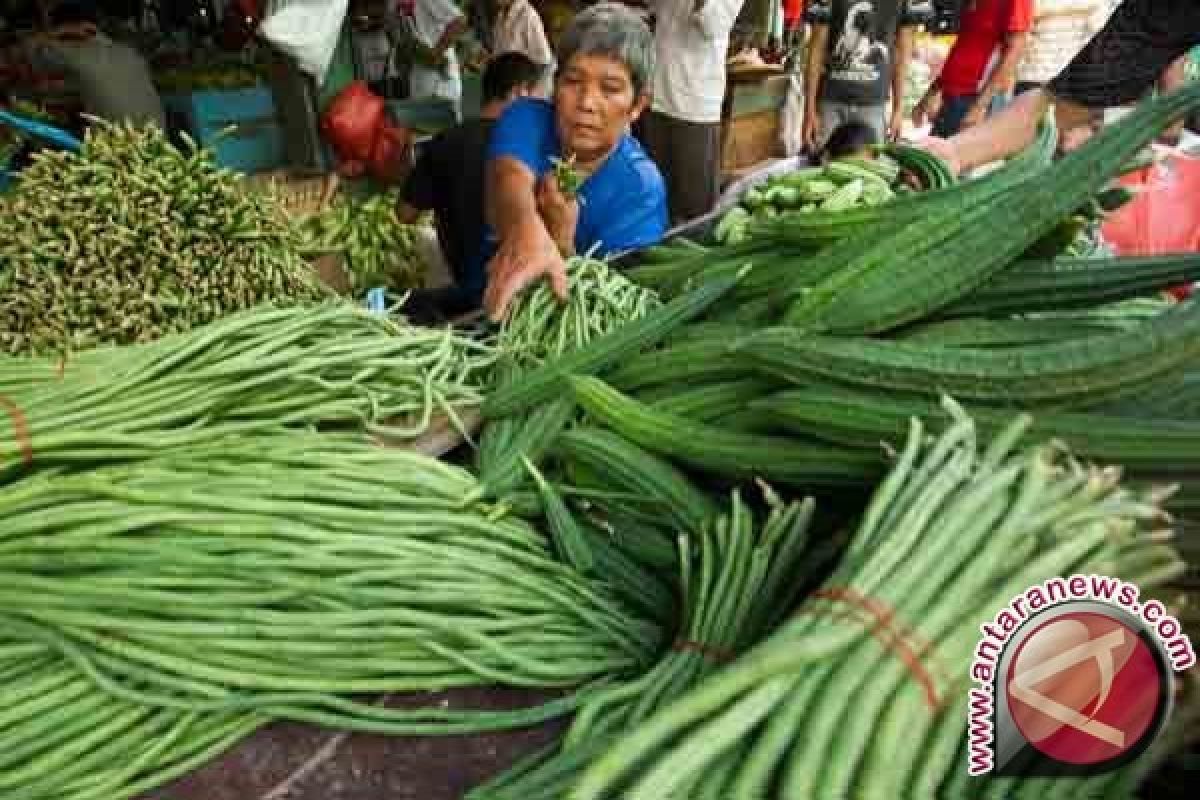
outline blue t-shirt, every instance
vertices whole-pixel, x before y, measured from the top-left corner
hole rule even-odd
[[[576,252],[582,254],[594,251],[598,257],[658,243],[667,229],[668,215],[665,183],[656,165],[632,136],[624,135],[609,158],[579,188],[580,207],[575,239]],[[553,167],[551,159],[562,155],[553,106],[546,100],[523,98],[513,102],[493,126],[487,152],[487,162],[505,156],[521,161],[539,178]],[[478,270],[480,275],[498,247],[494,232],[487,228]]]

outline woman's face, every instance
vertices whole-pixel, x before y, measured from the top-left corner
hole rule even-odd
[[[558,128],[564,156],[574,156],[584,165],[605,159],[632,123],[638,118],[646,106],[647,97],[636,94],[629,69],[618,60],[602,55],[575,55],[561,68],[556,82],[554,100]]]

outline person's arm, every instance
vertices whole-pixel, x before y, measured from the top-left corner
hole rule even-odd
[[[544,67],[549,67],[555,63],[555,55],[546,33],[544,24],[539,15],[534,10],[531,14],[532,20],[532,33],[534,40],[532,49],[535,62]]]
[[[904,101],[909,65],[914,51],[915,33],[915,26],[905,25],[897,31],[892,73],[891,89],[892,111],[888,131],[889,138],[893,141],[898,140],[902,132],[904,115]]]
[[[1035,139],[1038,122],[1053,98],[1060,132],[1066,135],[1074,128],[1090,123],[1098,110],[1133,103],[1155,85],[1167,67],[1195,44],[1195,31],[1200,29],[1200,4],[1183,3],[1173,6],[1174,15],[1170,20],[1151,15],[1156,0],[1125,0],[1107,20],[1102,29],[1049,85],[1048,91],[1037,90],[1020,95],[1010,107],[976,127],[948,139],[927,139],[922,146],[947,160],[956,171],[967,170],[1016,153]],[[1157,36],[1146,29],[1152,20],[1156,24]]]
[[[486,171],[486,216],[499,241],[499,246],[488,267],[489,279],[484,298],[484,306],[492,320],[499,321],[503,318],[512,299],[527,286],[542,276],[548,276],[555,295],[562,299],[566,297],[567,286],[564,260],[559,248],[539,214],[536,195],[536,176],[524,162],[509,156],[501,156],[488,164]]]
[[[692,18],[706,38],[711,39],[721,38],[729,33],[743,4],[744,0],[692,0],[693,6]]]
[[[438,40],[429,50],[428,55],[433,64],[440,66],[445,64],[447,60],[446,53],[454,44],[468,29],[468,24],[465,16],[459,15],[446,26]]]
[[[805,73],[805,100],[803,130],[803,142],[809,150],[815,152],[819,145],[820,127],[820,114],[819,101],[829,35],[829,24],[813,22],[811,26]]]
[[[1185,86],[1188,82],[1187,72],[1186,68],[1189,55],[1185,54],[1175,60],[1164,72],[1158,83],[1158,90],[1162,93],[1168,93]],[[1168,128],[1164,130],[1160,138],[1164,142],[1172,144],[1178,143],[1184,130],[1186,120],[1182,118]]]
[[[1016,71],[1024,55],[1029,36],[1028,31],[1007,33],[1001,45],[1001,59],[986,81],[972,107],[963,120],[963,128],[970,128],[980,123],[985,118],[993,100],[997,96],[1011,93],[1015,83]]]
[[[493,320],[502,319],[513,297],[529,284],[548,275],[553,292],[562,299],[566,294],[565,263],[558,247],[538,212],[536,188],[538,173],[547,171],[546,157],[553,154],[554,110],[546,103],[519,100],[512,103],[491,129],[485,172],[485,216],[498,242],[498,248],[487,268],[489,277],[484,299],[484,306]]]
[[[1041,89],[1020,94],[1007,108],[976,126],[963,131],[949,139],[930,138],[921,143],[923,147],[943,159],[954,173],[960,173],[1009,156],[1027,147],[1036,137],[1038,125],[1049,105],[1049,96]]]

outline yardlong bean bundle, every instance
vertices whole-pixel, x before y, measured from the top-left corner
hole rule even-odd
[[[23,174],[15,189],[0,199],[0,354],[59,354],[106,343],[119,344],[146,341],[213,321],[229,313],[267,302],[314,302],[327,294],[300,253],[296,231],[277,202],[246,187],[233,171],[217,168],[207,150],[179,151],[157,127],[141,129],[95,121],[79,153],[44,151]]]
[[[1145,531],[1164,520],[1157,493],[1135,493],[1119,488],[1117,471],[1085,469],[1056,446],[1013,452],[1029,420],[1021,418],[983,449],[976,445],[974,425],[958,409],[959,422],[926,448],[916,421],[907,446],[887,480],[878,489],[839,569],[805,607],[758,647],[629,734],[590,767],[568,797],[583,800],[620,796],[632,800],[659,800],[665,797],[975,797],[981,783],[956,785],[965,775],[967,669],[979,635],[979,627],[1018,593],[1052,576],[1097,573],[1122,577],[1150,589],[1181,573],[1178,554]],[[908,663],[897,646],[872,635],[872,606],[923,644],[918,662]],[[1073,782],[1059,790],[1082,796]],[[1102,778],[1111,782],[1128,777],[1120,772]]]
[[[479,405],[495,353],[490,345],[448,330],[424,329],[388,320],[339,301],[308,308],[261,308],[234,315],[202,328],[145,345],[112,349],[63,365],[43,359],[0,359],[0,387],[42,369],[46,378],[27,391],[8,394],[9,413],[0,413],[0,475],[32,465],[59,464],[88,465],[107,460],[139,457],[234,432],[325,426],[361,427],[371,432],[401,438],[420,436],[436,412],[456,420],[458,411]]]
[[[184,449],[161,458],[77,475],[36,475],[0,491],[0,638],[44,645],[89,677],[96,690],[145,706],[211,713],[245,711],[348,728],[395,733],[460,732],[518,726],[561,712],[586,697],[586,693],[538,709],[491,713],[381,709],[346,696],[369,692],[437,690],[464,686],[571,687],[637,670],[650,661],[660,646],[658,628],[621,603],[605,583],[589,580],[555,558],[541,532],[478,501],[482,491],[469,473],[413,453],[371,446],[348,437],[294,434],[281,437],[239,438]]]
[[[739,652],[757,642],[779,614],[786,613],[814,567],[821,565],[808,546],[808,530],[814,509],[813,501],[786,503],[769,494],[770,513],[760,525],[735,493],[730,511],[690,536],[680,536],[681,583],[684,611],[677,638],[652,670],[634,680],[603,692],[579,710],[559,749],[541,763],[520,765],[470,794],[471,800],[561,800],[591,762],[603,754],[615,741],[695,686]]]

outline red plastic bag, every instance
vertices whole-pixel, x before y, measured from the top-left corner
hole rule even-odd
[[[340,160],[367,163],[371,161],[377,135],[385,119],[385,101],[370,90],[365,81],[355,81],[342,90],[331,102],[322,116],[321,125],[322,132],[337,154]]]
[[[1103,237],[1119,255],[1150,255],[1199,251],[1200,247],[1200,159],[1173,155],[1162,162],[1123,177],[1119,183],[1139,190],[1137,197],[1106,220],[1102,228]],[[1186,297],[1192,292],[1190,286],[1173,291],[1177,297]]]
[[[397,184],[403,179],[408,167],[411,136],[408,129],[394,125],[391,121],[385,119],[378,130],[370,160],[367,167],[373,177],[384,183]]]

